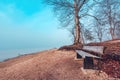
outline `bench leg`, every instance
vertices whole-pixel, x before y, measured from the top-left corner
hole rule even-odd
[[[76,52],[77,59],[81,59],[83,57],[81,56],[77,53]]]
[[[84,69],[94,69],[94,65],[93,58],[91,57],[85,57],[84,62],[83,66],[84,64]]]

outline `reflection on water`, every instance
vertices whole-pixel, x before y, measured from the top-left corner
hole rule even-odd
[[[38,52],[43,50],[47,50],[45,49],[41,48],[43,49],[39,48],[34,48],[36,49],[21,49],[7,50],[0,50],[0,61],[2,61],[6,59],[15,57],[20,55],[33,53]]]

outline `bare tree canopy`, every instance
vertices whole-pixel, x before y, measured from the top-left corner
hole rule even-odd
[[[82,44],[81,33],[81,29],[80,20],[82,16],[88,12],[89,8],[88,4],[87,4],[89,0],[44,0],[45,3],[52,6],[54,12],[57,16],[62,25],[63,26],[65,27],[70,26],[74,26],[75,31],[74,44]]]
[[[102,25],[103,23],[104,27],[107,27],[110,35],[112,39],[113,39],[117,38],[116,33],[116,29],[118,28],[116,28],[118,25],[119,20],[120,22],[120,12],[119,14],[120,6],[120,1],[118,0],[93,0],[97,3],[95,4],[98,4],[97,12],[96,16],[102,21],[100,21]]]
[[[92,40],[97,38],[97,42],[98,41],[102,42],[101,41],[105,40],[105,34],[106,34],[110,35],[107,37],[111,37],[111,39],[120,38],[118,37],[120,33],[119,29],[120,25],[120,12],[119,14],[120,6],[120,1],[116,0],[43,0],[44,2],[45,3],[51,6],[56,16],[60,22],[63,27],[70,27],[71,30],[69,30],[73,36],[74,40],[74,44],[81,44],[85,41],[83,40],[89,40],[87,39],[89,38],[85,38],[87,34],[87,36],[88,37]],[[90,23],[86,21],[88,20],[93,23],[91,24],[93,25],[88,25]],[[83,32],[82,27],[88,27],[86,28],[85,29]],[[88,29],[89,28],[93,30],[92,31]],[[95,34],[93,39],[93,35],[91,34]],[[88,36],[87,32],[88,33],[90,34]],[[92,17],[92,19],[90,18],[88,17]],[[84,16],[84,20],[83,18]],[[95,28],[93,29],[91,28]],[[87,23],[87,26],[86,25]]]

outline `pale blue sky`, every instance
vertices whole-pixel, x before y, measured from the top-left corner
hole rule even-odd
[[[71,44],[71,39],[69,36],[70,33],[67,30],[63,29],[57,29],[60,27],[59,23],[53,14],[52,10],[49,7],[42,4],[41,4],[40,0],[0,0],[0,50],[20,49],[35,48],[43,48],[45,49],[57,47],[64,45]]]

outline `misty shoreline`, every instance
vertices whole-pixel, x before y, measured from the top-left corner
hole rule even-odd
[[[17,57],[26,55],[30,54],[34,54],[42,51],[50,49],[51,48],[45,49],[36,48],[34,49],[16,49],[12,50],[14,49],[10,50],[6,51],[7,50],[0,50],[0,54],[1,54],[0,58],[0,62],[3,62],[7,60],[12,59]]]

